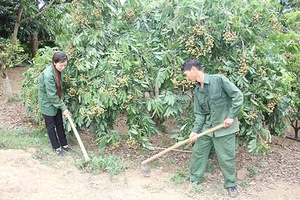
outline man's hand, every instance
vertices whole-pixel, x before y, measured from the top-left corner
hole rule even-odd
[[[191,143],[195,142],[197,138],[194,136],[197,136],[197,133],[193,132],[191,132],[189,136],[190,143]]]
[[[71,114],[67,108],[66,110],[64,110],[62,114],[64,115],[67,119],[71,117]]]
[[[223,123],[223,125],[225,128],[229,127],[233,124],[234,120],[231,118],[226,118]]]

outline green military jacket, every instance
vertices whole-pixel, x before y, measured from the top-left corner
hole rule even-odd
[[[56,83],[55,79],[54,70],[52,66],[48,66],[41,74],[39,78],[39,92],[38,97],[39,107],[42,114],[49,116],[54,116],[57,114],[57,110],[60,109],[63,111],[67,109],[67,108],[63,102],[59,97],[57,93]],[[61,74],[61,81],[62,79],[62,72]]]
[[[243,95],[241,91],[231,82],[224,76],[219,74],[211,75],[205,74],[204,83],[203,89],[198,82],[196,86],[194,92],[195,97],[194,100],[194,111],[196,119],[193,128],[193,132],[198,133],[205,131],[218,125],[223,123],[226,118],[230,118],[234,119],[233,125],[227,128],[223,128],[208,135],[212,136],[219,137],[231,134],[239,131],[239,125],[238,121],[237,116],[241,108],[243,101]]]

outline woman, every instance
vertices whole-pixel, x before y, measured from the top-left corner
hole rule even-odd
[[[52,60],[52,65],[47,67],[41,74],[39,78],[39,93],[38,97],[39,105],[40,110],[44,118],[47,131],[51,144],[57,155],[62,156],[64,155],[64,152],[73,151],[68,145],[63,124],[62,114],[67,117],[69,117],[70,113],[65,105],[62,100],[62,71],[66,68],[68,59],[66,54],[63,52],[58,52],[53,55]]]

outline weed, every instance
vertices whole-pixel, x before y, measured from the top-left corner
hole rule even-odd
[[[247,189],[249,187],[249,183],[248,183],[247,179],[243,179],[241,185],[244,189]]]
[[[178,173],[174,175],[171,179],[171,181],[172,181],[177,184],[184,182],[184,181],[186,177],[186,175],[182,173]]]
[[[169,165],[174,165],[175,161],[172,157],[169,157],[168,159]]]
[[[223,184],[221,184],[217,182],[216,184],[215,182],[215,187],[218,189],[219,193],[223,194],[221,195],[226,195],[227,194],[227,190],[224,188]]]
[[[259,162],[259,167],[261,168],[265,166],[266,165],[262,162]]]
[[[250,177],[251,175],[252,177],[258,174],[258,169],[257,168],[252,166],[248,166],[247,169],[250,173]]]
[[[153,162],[152,160],[151,167],[156,168],[159,166],[159,161],[158,160],[154,160]]]
[[[197,183],[192,183],[194,189],[196,193],[201,193],[203,190],[203,186],[201,184]]]
[[[123,171],[129,167],[128,165],[120,162],[116,157],[112,156],[98,156],[91,155],[90,157],[91,159],[87,164],[84,159],[81,159],[77,160],[77,166],[81,169],[88,172],[97,173],[101,171],[104,171],[109,173],[111,178],[112,178]]]

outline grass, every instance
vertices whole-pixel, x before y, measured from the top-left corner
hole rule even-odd
[[[110,174],[111,178],[115,176],[123,171],[128,168],[128,165],[121,162],[117,157],[113,156],[100,156],[90,155],[91,161],[87,163],[85,163],[81,152],[76,150],[72,153],[62,157],[57,156],[52,150],[50,142],[47,134],[45,128],[38,129],[29,131],[21,128],[21,129],[10,130],[4,129],[0,129],[0,149],[19,149],[26,150],[30,148],[39,149],[33,154],[33,158],[38,160],[42,163],[54,166],[53,164],[57,161],[61,161],[62,159],[66,160],[73,159],[78,161],[74,164],[80,169],[89,172],[94,173],[98,173],[104,171]]]
[[[24,129],[8,130],[4,129],[0,129],[0,149],[21,149],[25,150],[29,148],[44,148],[49,147],[49,141],[48,137],[46,133],[43,129],[39,129],[31,131],[30,132]]]

